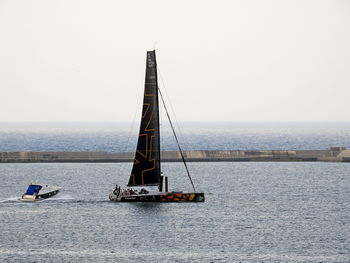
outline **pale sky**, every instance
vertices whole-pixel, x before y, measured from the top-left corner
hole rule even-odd
[[[261,121],[350,121],[350,1],[262,0],[197,1],[185,0],[170,1],[164,0],[130,0],[126,1],[108,0],[33,0],[29,1],[0,0],[0,122],[45,121],[105,121],[109,122],[132,121],[138,108],[143,91],[145,69],[146,51],[156,47],[159,68],[178,121],[221,121],[226,122]],[[160,89],[164,88],[159,77]]]

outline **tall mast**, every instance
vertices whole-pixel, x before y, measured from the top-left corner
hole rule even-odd
[[[158,158],[159,180],[159,187],[158,185],[159,190],[162,189],[163,179],[162,181],[161,162],[161,153],[160,134],[160,129],[159,104],[159,100],[158,96],[159,92],[158,79],[157,65],[156,58],[156,54],[155,50],[154,50],[150,52],[153,52],[154,57],[155,69],[155,73],[156,89],[157,91],[155,92],[156,96],[156,104],[157,110],[156,108],[157,114],[157,119],[156,123],[157,127],[156,131],[157,135],[156,137],[158,141]]]

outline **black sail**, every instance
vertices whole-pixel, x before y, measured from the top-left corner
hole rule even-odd
[[[143,107],[138,142],[133,166],[128,185],[129,186],[159,185],[160,181],[160,148],[159,125],[159,114],[158,93],[157,70],[155,51],[147,51],[146,68],[146,72]]]

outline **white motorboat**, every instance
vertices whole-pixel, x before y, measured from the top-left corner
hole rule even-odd
[[[29,186],[27,190],[22,196],[19,201],[30,202],[31,202],[43,200],[51,197],[57,194],[61,188],[62,187],[56,186],[50,186],[46,184],[36,183],[38,182],[34,182],[29,185]]]

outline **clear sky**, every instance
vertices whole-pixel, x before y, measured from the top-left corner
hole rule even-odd
[[[43,121],[132,121],[142,96],[145,69],[146,51],[156,47],[159,68],[178,121],[350,121],[350,0],[295,0],[291,1],[275,0],[228,0],[202,1],[132,0],[125,1],[101,0],[0,0],[0,122]],[[160,88],[164,86],[160,80]]]

